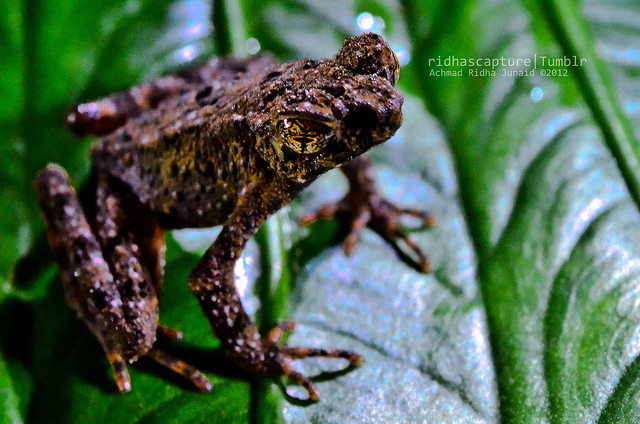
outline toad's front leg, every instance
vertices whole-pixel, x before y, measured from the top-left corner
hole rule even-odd
[[[431,264],[428,258],[422,251],[407,235],[400,225],[399,220],[400,215],[408,215],[420,219],[425,227],[432,227],[435,223],[435,218],[427,212],[411,208],[400,207],[382,198],[377,189],[371,173],[371,166],[369,160],[363,155],[340,167],[349,182],[349,191],[345,197],[337,203],[326,206],[316,212],[302,217],[300,222],[304,225],[310,224],[317,220],[322,220],[338,216],[344,218],[350,226],[350,231],[345,241],[344,250],[348,256],[352,253],[357,242],[359,234],[363,228],[369,227],[379,234],[388,242],[397,239],[403,240],[409,248],[415,252],[419,259],[420,270],[427,272],[431,269]]]
[[[190,276],[189,286],[198,299],[216,334],[227,353],[240,367],[250,372],[267,376],[285,375],[303,386],[308,391],[310,400],[318,401],[318,390],[305,376],[295,372],[288,361],[313,356],[343,358],[358,366],[362,357],[350,351],[300,348],[277,344],[284,332],[293,330],[293,323],[286,322],[270,331],[266,336],[262,337],[242,306],[239,296],[236,290],[233,271],[236,260],[240,257],[246,243],[268,216],[280,209],[297,190],[293,188],[287,188],[281,183],[273,180],[269,183],[250,185],[241,195],[238,205],[227,221],[213,245],[209,248]]]

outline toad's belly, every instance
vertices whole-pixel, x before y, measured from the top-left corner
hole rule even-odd
[[[238,195],[234,192],[225,191],[229,184],[218,183],[211,186],[201,184],[188,190],[172,189],[164,189],[160,192],[156,192],[145,198],[140,197],[144,204],[148,206],[151,211],[157,215],[163,227],[172,229],[189,227],[193,228],[208,227],[223,224],[232,212],[238,201]]]
[[[121,175],[109,173],[123,182],[131,189],[137,199],[154,214],[158,217],[163,227],[173,229],[189,227],[194,228],[208,227],[223,224],[234,209],[238,201],[237,186],[228,182],[205,179],[185,181],[178,180],[171,180],[165,184],[157,186],[153,184],[154,177],[148,177],[132,169]]]

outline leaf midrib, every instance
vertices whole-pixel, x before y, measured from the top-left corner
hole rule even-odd
[[[542,10],[565,56],[573,56],[586,59],[585,65],[572,68],[575,73],[577,83],[594,118],[601,130],[607,145],[616,160],[626,185],[636,205],[640,208],[640,141],[635,138],[629,121],[622,112],[618,103],[615,98],[612,81],[604,69],[605,64],[597,57],[594,46],[585,21],[578,17],[583,15],[576,5],[565,0],[544,0]]]
[[[587,66],[574,68],[576,82],[595,121],[602,132],[608,148],[616,160],[618,168],[636,206],[640,209],[640,152],[639,141],[635,139],[629,122],[622,112],[616,100],[610,79],[603,69],[604,65],[596,55],[592,40],[586,28],[586,22],[581,21],[579,10],[573,10],[571,5],[565,0],[544,0],[541,9],[544,16],[563,53],[567,56],[574,56],[587,59]],[[474,228],[473,209],[470,194],[463,184],[460,189],[460,200],[470,236],[476,255],[487,253],[483,248],[484,244],[479,238],[479,232]],[[430,34],[421,37],[412,30],[411,20],[405,14],[404,19],[414,40],[414,45],[428,44],[424,37],[428,38]],[[423,96],[426,106],[439,117],[443,118],[443,110],[426,101]],[[460,176],[460,160],[452,149],[456,174]],[[446,135],[450,141],[461,136],[450,132]],[[478,261],[478,275],[482,275],[483,260]],[[422,92],[428,91],[428,87],[422,87]],[[499,398],[506,394],[497,393]],[[490,349],[495,352],[495,346]],[[490,320],[487,325],[491,327]]]
[[[597,57],[591,35],[576,3],[571,3],[565,0],[543,0],[542,14],[547,18],[550,28],[565,56],[587,59],[585,65],[572,68],[576,82],[595,121],[601,130],[607,146],[615,159],[626,186],[637,208],[640,209],[640,143],[634,136],[629,121],[622,112],[616,100],[612,81],[604,70],[605,64]],[[549,359],[548,329],[548,307],[545,316],[545,378],[549,377],[548,359]],[[616,205],[612,205],[590,224],[589,229],[604,216],[607,216]],[[555,406],[553,400],[549,399],[549,417],[552,422]],[[598,422],[602,417],[603,409],[598,415]],[[613,393],[611,393],[605,405],[609,403]]]

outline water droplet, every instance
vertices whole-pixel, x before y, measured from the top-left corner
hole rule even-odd
[[[357,24],[359,28],[366,31],[366,30],[370,30],[373,26],[375,22],[374,18],[372,14],[368,12],[364,12],[359,15],[356,19]]]
[[[629,99],[626,104],[625,109],[628,114],[633,115],[640,114],[640,102],[639,102],[635,100]]]
[[[197,22],[190,22],[187,26],[181,30],[181,36],[186,39],[191,40],[199,38],[203,36],[207,33],[207,28],[203,23]]]
[[[531,90],[531,94],[530,95],[533,102],[536,103],[540,102],[543,97],[544,93],[543,89],[539,87],[536,87]]]
[[[402,48],[397,47],[399,48],[393,48],[394,52],[395,53],[398,60],[398,62],[401,67],[406,65],[408,64],[410,60],[410,56],[408,51]]]
[[[258,40],[254,38],[249,38],[246,42],[246,49],[249,54],[253,55],[257,54],[260,50],[261,46]]]
[[[372,31],[374,31],[378,33],[382,33],[386,27],[386,24],[383,18],[377,16],[375,17],[374,18],[374,26],[372,27]]]
[[[193,60],[196,56],[198,52],[196,46],[192,44],[189,44],[178,50],[175,54],[178,60],[182,62],[187,62]]]

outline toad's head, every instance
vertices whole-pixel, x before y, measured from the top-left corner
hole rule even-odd
[[[331,59],[319,62],[306,60],[285,64],[266,73],[261,83],[248,97],[248,112],[249,122],[256,136],[258,148],[263,158],[278,172],[299,183],[309,182],[320,174],[343,164],[388,139],[395,133],[402,123],[402,95],[394,86],[398,79],[399,67],[397,58],[387,43],[377,34],[370,33],[347,39],[338,53]]]

